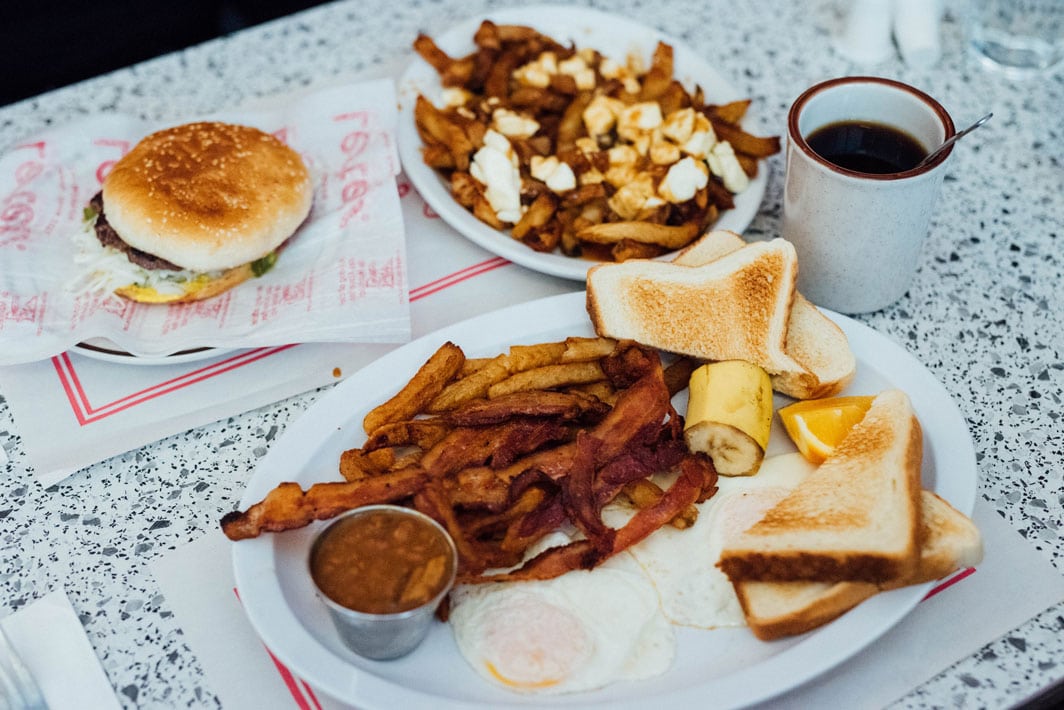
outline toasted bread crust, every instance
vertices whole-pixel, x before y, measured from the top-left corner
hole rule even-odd
[[[856,360],[845,335],[839,326],[822,313],[799,293],[795,291],[783,350],[801,367],[795,370],[778,372],[772,375],[773,389],[796,399],[822,398],[839,394],[849,383],[856,373]],[[743,238],[733,232],[719,230],[708,233],[678,253],[671,263],[692,267],[704,265],[747,246]]]
[[[761,520],[728,544],[718,564],[731,580],[786,581],[805,580],[883,582],[912,575],[920,558],[920,468],[922,456],[922,434],[906,394],[890,389],[877,396],[867,414],[837,448],[835,453],[786,498],[769,510]]]
[[[787,606],[787,597],[810,592],[805,589],[811,583],[801,582],[781,582],[773,583],[751,582],[741,582],[734,585],[735,590],[748,625],[757,638],[767,641],[783,637],[801,634],[830,622],[878,592],[880,588],[870,583],[842,582],[831,584],[814,584],[816,597],[796,602],[794,607]],[[766,605],[778,607],[775,611],[765,610]]]
[[[710,360],[742,359],[758,364],[770,373],[804,369],[783,350],[797,272],[796,256],[791,245],[783,240],[760,242],[698,268],[640,260],[594,266],[587,275],[587,311],[598,335],[633,340],[667,351]]]
[[[748,625],[758,638],[766,640],[804,633],[831,621],[879,591],[938,580],[960,569],[980,564],[983,554],[981,536],[973,522],[932,491],[922,490],[921,495],[921,547],[918,567],[911,576],[897,578],[879,585],[857,582],[820,583],[816,582],[735,582],[734,587]]]

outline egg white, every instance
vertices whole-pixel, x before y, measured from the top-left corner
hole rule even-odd
[[[731,583],[716,566],[725,542],[732,536],[748,528],[762,517],[766,511],[789,493],[815,467],[796,452],[766,458],[754,476],[719,477],[717,494],[698,506],[699,514],[696,523],[686,530],[665,526],[629,550],[657,589],[665,615],[673,624],[708,629],[745,625],[743,614]],[[628,507],[614,504],[604,510],[604,520],[612,527],[623,525],[634,512]]]
[[[620,555],[593,570],[576,570],[551,580],[460,586],[452,594],[449,622],[462,655],[479,675],[514,692],[556,694],[596,689],[618,680],[634,680],[661,674],[671,666],[675,652],[674,631],[661,610],[656,590],[633,559]]]

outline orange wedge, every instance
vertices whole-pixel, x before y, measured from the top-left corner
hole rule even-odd
[[[836,447],[853,427],[864,417],[873,400],[873,396],[849,396],[800,401],[777,410],[783,426],[801,454],[812,463],[821,463],[834,452]]]

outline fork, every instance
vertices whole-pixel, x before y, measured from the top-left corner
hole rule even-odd
[[[2,626],[0,626],[0,710],[49,710],[37,683],[9,639]]]

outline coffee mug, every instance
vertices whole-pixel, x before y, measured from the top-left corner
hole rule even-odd
[[[798,290],[815,303],[847,314],[877,311],[899,300],[911,284],[953,147],[920,168],[914,165],[956,132],[949,113],[932,96],[900,82],[878,77],[848,77],[829,80],[809,88],[796,99],[789,112],[784,195],[783,236],[795,246],[799,263]],[[908,137],[913,153],[881,156],[847,155],[854,139],[844,135],[834,146],[838,154],[823,155],[812,148],[810,139],[822,134],[859,126]],[[887,160],[886,166],[875,163],[879,159]]]

